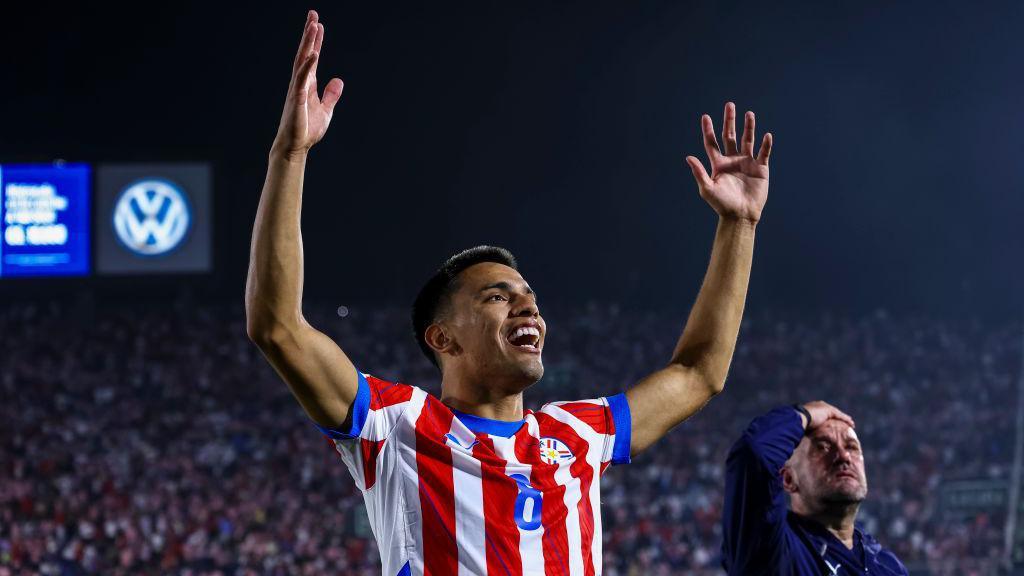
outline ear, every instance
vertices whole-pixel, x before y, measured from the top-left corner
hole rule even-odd
[[[459,353],[461,349],[448,330],[439,323],[434,323],[427,328],[424,335],[426,343],[439,355],[447,354],[454,355]]]
[[[799,492],[794,473],[789,463],[782,468],[780,473],[781,475],[784,490],[790,494],[795,494]]]

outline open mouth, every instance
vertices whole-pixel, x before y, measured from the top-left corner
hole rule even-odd
[[[538,346],[540,339],[540,332],[538,328],[531,326],[524,326],[512,330],[507,336],[508,342],[517,348],[529,351],[538,351]]]

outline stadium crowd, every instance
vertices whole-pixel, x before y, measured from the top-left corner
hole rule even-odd
[[[181,308],[129,305],[91,310],[64,302],[11,303],[0,310],[0,397],[0,574],[358,575],[381,573],[358,490],[331,445],[318,433],[246,335],[241,302]],[[724,459],[730,445],[753,417],[777,405],[824,398],[854,416],[865,449],[870,490],[859,520],[917,574],[988,574],[1002,550],[1005,507],[953,509],[943,504],[944,489],[959,481],[1007,482],[1013,462],[1015,379],[1020,363],[1020,325],[888,316],[883,312],[853,317],[820,314],[807,317],[749,309],[724,394],[631,464],[610,468],[603,482],[605,575],[721,574],[719,549]],[[545,353],[546,376],[525,398],[531,408],[548,401],[611,395],[665,362],[686,316],[592,304],[577,310],[546,311],[550,330]],[[354,308],[343,318],[328,306],[308,306],[309,321],[339,341],[360,370],[437,391],[439,378],[412,340],[405,308]]]

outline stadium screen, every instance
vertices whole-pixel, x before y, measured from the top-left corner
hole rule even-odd
[[[0,168],[0,277],[31,276],[79,276],[89,274],[90,218],[90,167],[84,164],[2,164]]]

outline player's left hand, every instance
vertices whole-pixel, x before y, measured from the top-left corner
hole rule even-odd
[[[720,217],[754,223],[758,221],[767,198],[769,179],[768,161],[772,146],[772,136],[769,132],[764,135],[758,155],[754,157],[755,125],[754,112],[746,111],[742,139],[738,149],[736,137],[736,111],[734,103],[730,102],[725,105],[723,132],[725,149],[723,154],[716,139],[712,119],[706,114],[701,117],[704,146],[712,168],[710,177],[700,161],[695,156],[687,156],[686,160],[690,167],[697,182],[701,197],[711,205]]]

